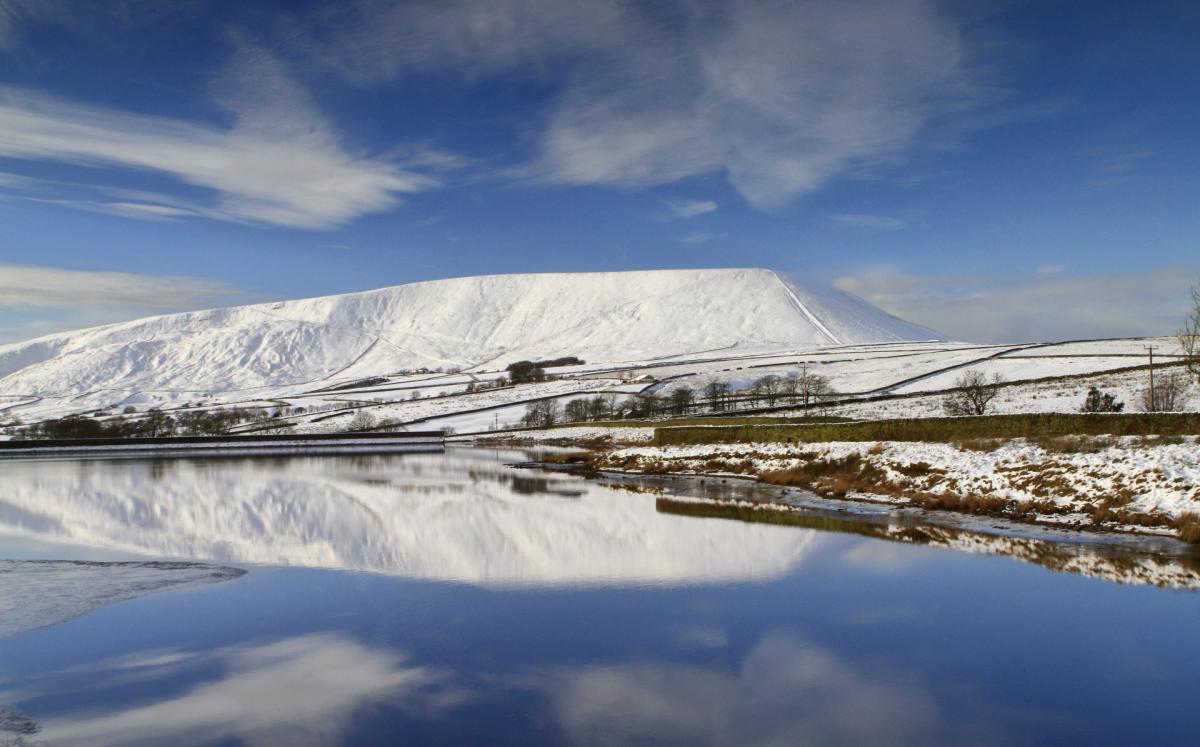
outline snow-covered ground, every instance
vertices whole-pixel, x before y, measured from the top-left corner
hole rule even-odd
[[[410,428],[445,428],[460,433],[517,427],[529,402],[556,397],[563,406],[573,398],[601,393],[619,400],[649,394],[668,397],[684,386],[698,392],[715,380],[742,391],[766,375],[787,376],[804,368],[827,379],[845,402],[836,413],[857,419],[941,414],[941,393],[968,371],[1000,376],[1010,383],[994,403],[996,412],[1078,411],[1091,384],[1113,393],[1132,411],[1147,383],[1144,372],[1113,373],[1145,362],[1145,346],[1154,345],[1158,363],[1178,362],[1178,347],[1172,337],[999,345],[938,341],[934,332],[902,322],[846,294],[765,270],[711,270],[481,277],[413,284],[364,293],[165,316],[0,346],[0,438],[10,437],[4,426],[72,415],[115,417],[128,407],[178,413],[195,409],[284,410],[284,415],[267,422],[246,417],[239,429],[290,427],[298,432],[345,431],[358,412]],[[543,360],[576,355],[587,362],[549,369],[555,381],[496,388],[508,362],[520,359]],[[1033,382],[1047,377],[1073,377],[1061,381]]]
[[[989,376],[998,373],[1008,382],[992,405],[996,413],[1078,412],[1090,385],[1114,394],[1133,412],[1148,382],[1146,370],[1119,371],[1145,362],[1124,352],[1149,343],[1171,351],[1175,342],[1168,338],[1073,343],[1062,346],[982,346],[959,343],[915,343],[844,346],[768,354],[760,349],[748,357],[731,356],[687,362],[632,361],[619,364],[590,364],[550,370],[558,380],[468,392],[467,385],[494,380],[501,372],[389,375],[388,382],[322,391],[309,385],[268,387],[246,392],[144,392],[134,396],[122,391],[75,396],[1,399],[0,424],[20,418],[24,423],[71,413],[91,414],[98,411],[118,415],[132,399],[139,413],[158,405],[173,414],[194,409],[231,408],[276,410],[281,407],[306,408],[304,415],[290,415],[271,422],[300,432],[343,431],[361,408],[380,421],[386,419],[424,429],[446,428],[461,433],[501,430],[518,426],[529,402],[553,396],[563,405],[575,397],[603,394],[618,402],[647,392],[669,397],[676,388],[687,386],[698,392],[710,380],[721,380],[738,390],[767,375],[785,376],[804,367],[825,377],[843,396],[835,414],[862,419],[942,415],[943,389],[952,385],[965,371],[978,370]],[[1193,387],[1184,405],[1189,410],[1200,404],[1200,391]],[[1061,347],[1071,351],[1070,356],[1032,354]],[[802,415],[799,411],[781,410],[778,415]],[[1170,354],[1155,357],[1157,361],[1172,361]],[[240,428],[261,427],[248,422]]]
[[[758,475],[786,470],[808,463],[840,460],[852,454],[883,471],[889,481],[907,490],[931,495],[995,497],[1017,504],[1052,506],[1054,511],[1037,509],[1038,521],[1091,525],[1091,509],[1105,500],[1121,511],[1174,518],[1186,513],[1200,513],[1200,437],[1191,436],[1174,439],[1129,437],[1095,440],[1082,452],[1059,451],[1017,439],[986,451],[940,443],[902,442],[836,442],[796,445],[761,443],[678,446],[632,446],[598,454],[597,466],[639,472],[704,473]],[[859,494],[861,498],[906,504],[910,498],[890,492]],[[1169,532],[1166,528],[1147,530]]]
[[[543,443],[547,442],[584,443],[604,442],[614,444],[648,443],[653,440],[655,428],[651,427],[635,426],[567,426],[549,429],[519,430],[493,434],[488,432],[478,438],[489,441],[510,441],[514,443]],[[473,440],[477,439],[469,437],[450,437],[449,441]]]
[[[41,396],[89,393],[104,390],[185,390],[210,393],[299,384],[319,386],[416,368],[502,367],[507,362],[573,355],[588,361],[642,360],[736,347],[786,348],[937,338],[936,332],[907,323],[839,290],[760,269],[724,269],[480,276],[416,283],[366,292],[155,317],[0,346],[0,394]]]
[[[1074,413],[1080,411],[1090,387],[1094,386],[1107,393],[1114,394],[1126,412],[1137,412],[1141,395],[1148,385],[1147,371],[1141,370],[1116,373],[1098,373],[1064,380],[1018,383],[1013,379],[1008,379],[1015,385],[1002,387],[990,406],[990,412],[998,414],[1016,414],[1046,412]],[[879,401],[853,402],[837,407],[837,415],[857,419],[880,419],[943,416],[944,397],[939,391]],[[1193,387],[1185,403],[1185,409],[1193,411],[1200,402],[1200,391]],[[1050,368],[1033,371],[1040,377]],[[799,410],[785,414],[800,415]]]

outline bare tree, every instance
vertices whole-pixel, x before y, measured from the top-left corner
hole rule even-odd
[[[1178,371],[1156,377],[1153,389],[1147,388],[1142,391],[1139,402],[1141,409],[1145,412],[1177,412],[1182,410],[1186,404],[1188,398],[1187,394],[1188,378]]]
[[[800,384],[801,376],[807,372],[807,367],[805,366],[798,371],[791,371],[783,378],[782,385],[782,396],[788,400],[793,405],[799,401]]]
[[[778,375],[767,375],[757,380],[753,387],[754,393],[769,406],[774,406],[781,395],[783,391],[783,380]]]
[[[982,371],[967,371],[956,380],[954,389],[947,393],[943,406],[944,412],[950,416],[985,415],[991,403],[999,393],[1000,386],[1004,381],[1003,377],[996,373],[990,381]]]
[[[703,388],[703,393],[704,399],[708,402],[710,410],[715,412],[726,409],[726,401],[730,390],[729,383],[715,379],[710,379],[705,384]]]
[[[589,419],[589,404],[586,398],[577,398],[566,403],[564,410],[564,418],[565,422],[582,422]]]
[[[370,413],[363,410],[359,410],[348,424],[346,430],[349,431],[368,431],[375,427],[376,423],[376,418]]]
[[[783,393],[792,403],[801,405],[805,412],[831,398],[836,393],[826,377],[811,372],[806,364],[798,370],[789,374],[783,382]]]
[[[808,389],[805,408],[806,412],[809,407],[817,409],[823,414],[828,414],[832,408],[832,403],[838,396],[837,390],[832,387],[827,378],[822,376],[814,375]]]
[[[689,387],[684,386],[674,389],[670,395],[670,399],[672,408],[675,413],[681,415],[685,414],[692,408],[694,401],[694,391]]]
[[[561,409],[557,400],[550,399],[531,402],[527,404],[525,413],[522,419],[522,424],[530,427],[547,428],[553,426],[559,419]]]
[[[621,396],[615,392],[606,392],[599,396],[604,400],[605,417],[610,420],[615,419],[618,412]]]
[[[622,419],[633,417],[639,417],[641,410],[641,405],[640,398],[636,395],[631,394],[624,397],[620,402],[615,405],[614,417],[618,416]]]
[[[1200,382],[1200,284],[1191,288],[1192,306],[1183,326],[1178,333],[1177,338],[1188,371],[1193,378]]]
[[[643,417],[653,418],[663,413],[666,404],[661,397],[651,394],[646,394],[641,399]]]

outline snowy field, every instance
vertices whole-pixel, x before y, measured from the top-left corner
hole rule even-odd
[[[1174,519],[1185,513],[1200,513],[1200,447],[1195,436],[1160,441],[1152,438],[1130,437],[1095,440],[1095,449],[1079,453],[1059,451],[1017,439],[988,450],[961,448],[952,444],[912,442],[834,442],[797,446],[773,443],[758,443],[655,447],[631,446],[599,454],[597,467],[633,471],[754,475],[780,471],[816,461],[835,461],[853,454],[882,471],[888,480],[914,491],[936,495],[992,497],[1016,504],[1029,503],[1040,522],[1119,528],[1120,522],[1096,523],[1091,519],[1094,506],[1106,500],[1122,511]],[[912,501],[900,494],[851,493],[847,497],[906,504]],[[1147,532],[1172,533],[1168,527],[1138,527]]]
[[[1121,371],[1147,362],[1133,352],[1154,344],[1158,362],[1170,362],[1177,349],[1172,338],[1142,338],[1047,345],[982,346],[964,343],[887,343],[769,351],[761,346],[740,357],[729,350],[701,352],[691,360],[604,362],[549,369],[554,381],[494,387],[503,371],[425,372],[367,377],[344,383],[315,386],[308,382],[225,392],[104,390],[73,396],[9,396],[0,399],[0,424],[27,422],[73,414],[113,418],[132,405],[136,417],[154,407],[174,416],[211,409],[260,410],[278,418],[246,420],[235,431],[283,427],[303,433],[346,430],[359,412],[369,413],[376,422],[387,421],[390,426],[469,433],[517,428],[530,402],[553,397],[561,408],[573,399],[603,395],[616,405],[647,394],[668,398],[678,389],[688,387],[698,394],[711,381],[725,382],[736,393],[767,375],[784,376],[804,369],[824,377],[839,394],[838,415],[858,419],[929,416],[942,414],[943,392],[968,370],[1002,377],[1007,383],[991,406],[995,413],[1078,412],[1090,385],[1112,393],[1133,412],[1148,382],[1146,369]],[[1200,403],[1200,391],[1192,390],[1184,406],[1190,410]],[[803,412],[784,409],[781,401],[777,415],[794,416]]]
[[[1124,376],[1113,371],[1142,364],[1147,346],[1153,345],[1162,364],[1178,360],[1177,343],[1168,338],[990,344],[944,341],[935,331],[908,323],[840,290],[761,268],[482,276],[411,284],[359,293],[160,316],[0,346],[0,439],[20,425],[68,416],[85,416],[109,423],[159,410],[186,421],[198,412],[222,410],[237,432],[288,429],[303,433],[344,430],[384,422],[391,428],[442,428],[460,433],[502,430],[519,425],[530,403],[553,398],[561,408],[577,397],[605,394],[619,416],[645,409],[636,398],[676,396],[685,387],[697,392],[713,382],[729,386],[739,409],[753,405],[744,392],[764,376],[786,377],[803,369],[825,378],[844,404],[838,414],[866,418],[938,412],[938,395],[970,371],[1019,383],[1005,389],[996,406],[1003,412],[1076,410],[1086,391],[1085,378],[1111,386],[1131,408],[1144,386],[1139,375]],[[506,385],[507,365],[517,361],[551,361],[562,357],[584,362],[548,368],[549,381]],[[1077,377],[1048,386],[1032,381],[1049,377]]]

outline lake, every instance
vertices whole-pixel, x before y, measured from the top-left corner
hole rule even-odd
[[[526,452],[452,448],[444,454],[254,458],[23,460],[0,462],[0,745],[674,744],[1070,744],[1191,743],[1195,738],[1191,708],[1199,701],[1200,561],[1171,542],[1097,543],[1093,538],[950,520],[932,526],[911,512],[787,498],[802,510],[754,509],[755,486],[716,480],[598,480],[508,466],[531,459]]]

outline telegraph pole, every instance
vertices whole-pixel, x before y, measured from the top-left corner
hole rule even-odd
[[[1145,346],[1149,354],[1149,375],[1150,397],[1150,404],[1154,411],[1157,411],[1158,404],[1155,397],[1154,384],[1153,354],[1154,346]]]

